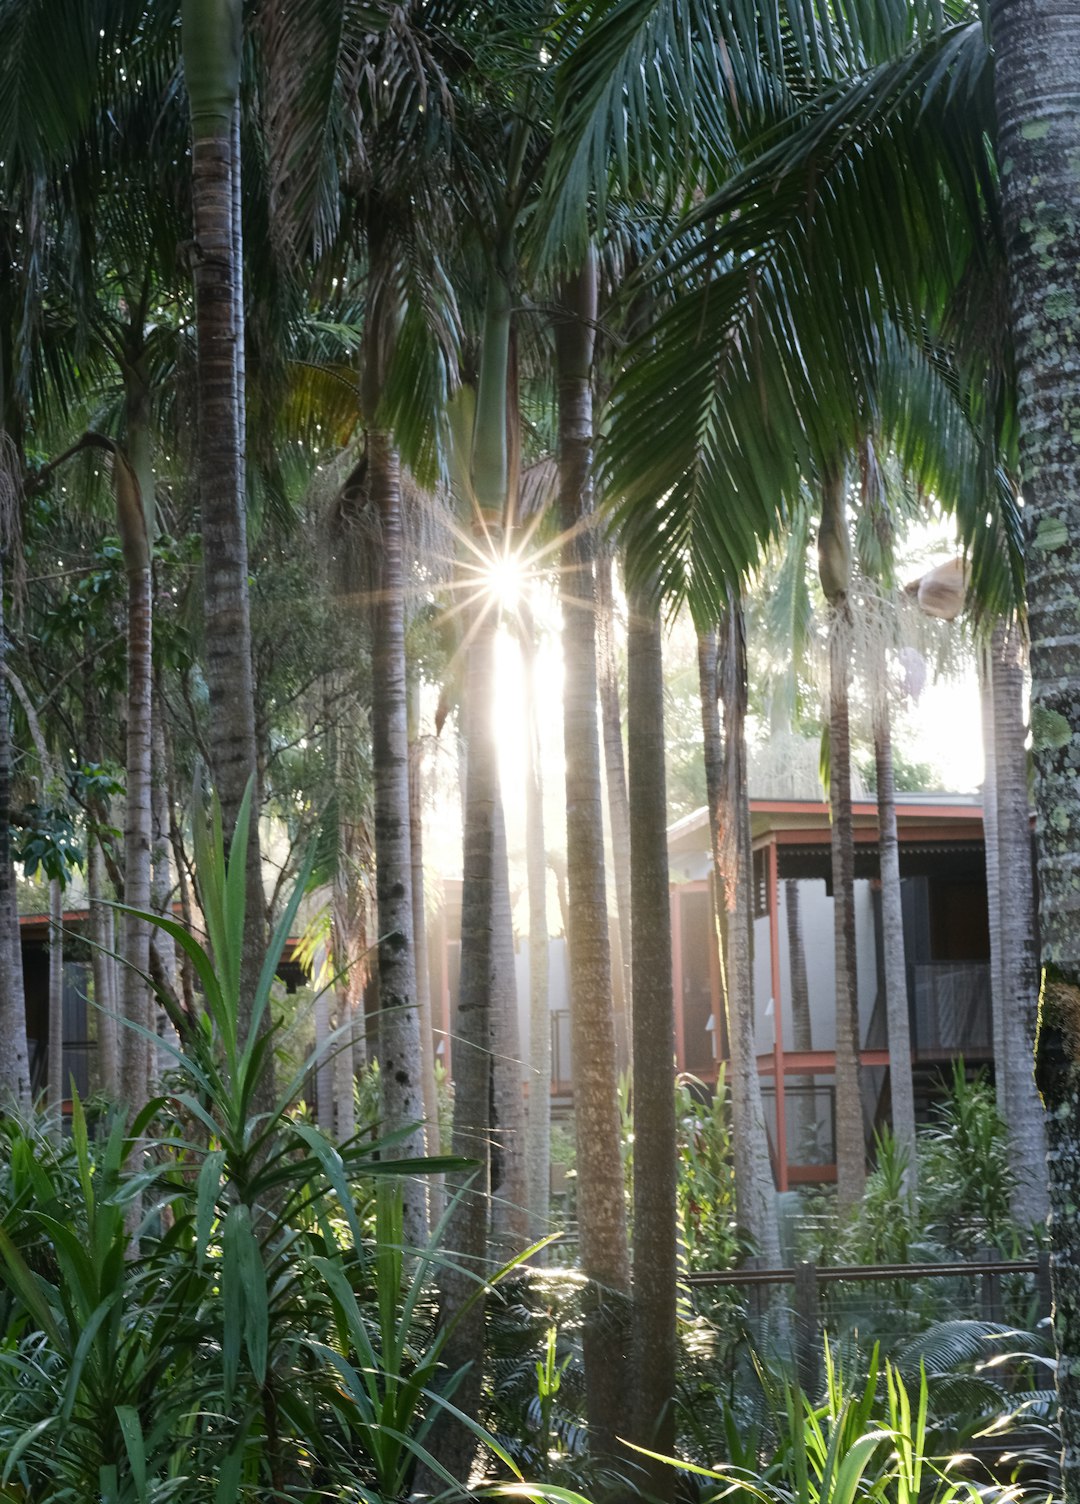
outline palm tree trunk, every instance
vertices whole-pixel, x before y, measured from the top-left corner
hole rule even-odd
[[[854,832],[851,793],[851,757],[849,717],[850,613],[846,600],[831,606],[829,632],[829,709],[831,837],[834,920],[836,1020],[835,1058],[837,1197],[842,1209],[859,1203],[865,1186],[866,1143],[861,1093],[860,1037],[856,964],[854,882]]]
[[[505,822],[500,794],[495,807],[495,857],[493,899],[492,974],[492,1090],[493,1112],[491,1190],[492,1200],[491,1231],[499,1251],[509,1258],[524,1248],[528,1234],[524,1174],[524,1111],[521,1053]]]
[[[990,960],[992,1045],[993,1049],[996,1105],[1002,1120],[1008,1122],[1008,1078],[1010,1063],[1007,1057],[1004,1040],[1004,1017],[1006,1006],[1002,968],[1002,939],[999,920],[1001,905],[996,779],[994,748],[995,741],[992,676],[989,644],[984,643],[978,651],[984,773],[982,795]]]
[[[556,323],[560,514],[566,536],[561,559],[561,590],[563,602],[564,734],[566,776],[570,999],[581,1263],[593,1296],[584,1322],[583,1347],[590,1432],[598,1453],[610,1453],[619,1434],[625,1435],[629,1390],[625,1377],[625,1317],[618,1307],[629,1290],[630,1274],[623,1189],[614,1168],[620,1161],[617,1085],[597,719],[594,546],[585,522],[591,511],[590,470],[593,440],[591,374],[597,295],[595,260],[591,256],[582,272],[564,287],[561,301],[567,315]]]
[[[918,1170],[911,1041],[902,906],[892,745],[889,706],[884,694],[874,695],[874,737],[876,766],[882,920],[892,1128],[896,1140],[907,1155],[906,1185],[910,1195],[917,1186]],[[879,687],[884,686],[884,664],[882,660]]]
[[[996,820],[999,873],[1009,873],[1008,882],[998,882],[999,906],[996,926],[1000,935],[1002,990],[1008,1005],[1002,1009],[1003,1058],[1008,1062],[1006,1077],[1006,1114],[1017,1178],[1012,1214],[1024,1228],[1045,1221],[1048,1209],[1046,1191],[1046,1140],[1044,1116],[1034,1080],[1033,1057],[1038,1018],[1039,977],[1025,726],[1023,716],[1024,650],[1019,628],[1015,625],[995,628],[991,652]]]
[[[413,688],[413,710],[409,752],[411,862],[418,1015],[420,1025],[426,1148],[429,1155],[442,1153],[439,1137],[439,1116],[435,1072],[434,1037],[426,921],[425,880],[423,848],[423,745],[419,733],[419,683]],[[429,1177],[430,1220],[434,1227],[441,1218],[444,1200],[442,1177]]]
[[[675,1445],[674,1400],[676,1373],[676,1297],[677,1293],[676,1214],[677,1147],[674,1083],[674,1002],[667,834],[663,664],[659,614],[643,591],[633,591],[630,602],[628,645],[628,720],[632,914],[632,991],[634,1155],[633,1160],[634,1245],[631,1351],[635,1393],[634,1438],[638,1445],[671,1456]],[[648,1461],[648,1493],[657,1499],[672,1498],[675,1472],[668,1464]]]
[[[368,474],[370,494],[381,523],[381,563],[373,653],[373,765],[375,784],[375,835],[379,944],[380,1006],[379,1051],[384,1131],[414,1130],[394,1151],[400,1158],[424,1154],[421,1038],[416,999],[416,958],[413,930],[403,552],[399,457],[387,433],[376,429],[368,432]],[[421,1247],[427,1240],[426,1192],[421,1181],[413,1177],[404,1187],[404,1233],[407,1243]]]
[[[526,1151],[527,1200],[530,1214],[530,1236],[534,1241],[548,1233],[550,1214],[551,1113],[551,1016],[549,994],[549,945],[542,775],[537,711],[535,625],[530,611],[522,612],[521,643],[525,707],[526,765],[525,813],[529,930],[530,1017],[530,1087],[528,1103]]]
[[[64,1075],[64,998],[63,886],[58,879],[51,879],[49,887],[50,922],[49,927],[47,1101],[52,1120],[52,1131],[58,1143],[62,1136],[62,1116],[65,1080]]]
[[[203,547],[205,644],[205,670],[209,693],[212,770],[227,833],[231,833],[246,789],[252,784],[258,805],[256,746],[243,462],[245,419],[241,374],[243,329],[237,219],[240,168],[236,132],[242,41],[241,0],[182,0],[182,38],[184,70],[192,117],[192,196],[197,253],[194,268],[198,401],[198,477]],[[246,865],[247,901],[241,975],[241,1031],[247,1030],[265,945],[265,903],[257,815],[251,819]],[[272,1072],[267,1072],[256,1107],[269,1108],[273,1099]]]
[[[773,1182],[756,1054],[752,952],[752,871],[745,747],[746,682],[741,609],[733,602],[725,626],[722,664],[715,633],[699,634],[698,653],[706,779],[715,880],[713,888],[717,911],[717,927],[723,946],[730,1067],[728,1078],[731,1096],[734,1175],[738,1216],[766,1265],[776,1267],[779,1262],[779,1239]],[[721,740],[718,705],[724,703],[724,736]]]
[[[602,544],[598,551],[596,568],[598,672],[608,809],[614,865],[616,908],[618,920],[618,965],[622,986],[622,1006],[615,1005],[616,1043],[621,1068],[630,1070],[632,1065],[632,1032],[628,1026],[630,999],[632,995],[630,866],[630,819],[615,645],[615,628],[612,583],[612,555]]]
[[[117,1033],[116,1002],[113,976],[111,912],[107,905],[105,864],[98,837],[91,833],[88,837],[89,930],[92,947],[92,967],[95,1005],[98,1066],[98,1086],[109,1101],[115,1102],[119,1095],[119,1043]]]
[[[1074,355],[1080,344],[1080,255],[1077,248],[1076,163],[1080,158],[1080,113],[1070,106],[1080,72],[1080,7],[1075,0],[995,0],[991,7],[1004,224],[1009,260],[1011,314],[1018,384],[1021,459],[1024,481],[1031,699],[1043,977],[1036,1075],[1046,1111],[1054,1311],[1064,1496],[1072,1504],[1080,1500],[1080,997],[1080,926],[1077,922],[1076,878],[1080,813],[1076,750],[1080,727],[1080,652],[1075,629],[1076,598],[1080,587],[1080,457],[1074,437],[1080,423],[1080,394]]]
[[[806,960],[801,921],[801,905],[798,879],[787,878],[784,885],[784,899],[791,995],[792,1049],[803,1054],[814,1049]],[[812,1075],[792,1076],[789,1085],[797,1089],[789,1092],[787,1109],[799,1155],[810,1152],[817,1125],[812,1093],[814,1079]]]
[[[475,618],[467,657],[464,705],[467,743],[459,997],[453,1049],[454,1105],[452,1153],[473,1160],[475,1168],[447,1175],[447,1190],[453,1201],[444,1240],[449,1259],[439,1270],[440,1323],[455,1323],[444,1350],[448,1373],[466,1372],[452,1394],[454,1406],[473,1418],[479,1413],[483,1375],[484,1335],[484,1302],[481,1298],[463,1310],[485,1273],[491,1164],[491,1014],[495,856],[496,755],[491,714],[495,627],[494,614],[481,608]],[[476,1435],[443,1411],[437,1418],[431,1434],[430,1451],[455,1477],[467,1481],[476,1449]]]
[[[16,1106],[22,1113],[30,1109],[31,1096],[20,936],[17,906],[14,860],[11,841],[12,786],[11,694],[6,675],[0,675],[0,1107]],[[3,610],[3,573],[0,567],[0,650],[6,661],[8,646]],[[4,525],[5,545],[11,529]]]

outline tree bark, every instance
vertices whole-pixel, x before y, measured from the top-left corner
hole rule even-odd
[[[476,1161],[475,1169],[447,1174],[447,1189],[452,1205],[444,1240],[449,1259],[439,1270],[440,1323],[456,1322],[443,1351],[448,1373],[466,1370],[452,1397],[454,1405],[472,1418],[479,1414],[484,1358],[484,1300],[476,1299],[468,1310],[463,1309],[485,1276],[491,1161],[491,1006],[494,958],[495,809],[498,782],[490,697],[494,671],[495,615],[481,608],[474,621],[467,659],[464,703],[467,747],[459,998],[453,1050],[454,1106],[452,1153]],[[430,1451],[456,1478],[467,1481],[476,1449],[476,1436],[444,1411],[437,1418],[431,1434]]]
[[[410,813],[412,890],[417,978],[418,1017],[420,1026],[426,1149],[431,1156],[441,1153],[438,1098],[435,1073],[434,1036],[427,936],[423,845],[423,744],[419,734],[419,684],[413,690],[413,725],[409,749]],[[440,1177],[429,1177],[429,1204],[431,1225],[436,1226],[443,1213],[445,1198],[443,1181]]]
[[[615,628],[612,577],[613,560],[609,550],[602,545],[598,550],[596,570],[598,675],[608,808],[614,866],[615,893],[618,922],[618,965],[622,986],[622,1006],[615,1009],[616,1041],[620,1069],[630,1070],[632,1062],[632,1032],[628,1024],[632,984],[631,902],[630,891],[630,819],[615,645]]]
[[[379,942],[380,1005],[379,1050],[384,1131],[414,1130],[392,1151],[400,1158],[424,1154],[422,1065],[416,993],[416,958],[413,929],[403,551],[399,457],[387,433],[373,428],[368,434],[368,473],[370,493],[381,523],[381,565],[372,661],[373,686],[372,749],[375,790],[375,837]],[[404,1185],[404,1236],[411,1246],[423,1247],[427,1240],[426,1190],[421,1179],[414,1177]]]
[[[1080,430],[1080,220],[1076,208],[1076,164],[1080,157],[1080,8],[1075,0],[995,0],[991,7],[1003,217],[1007,245],[1025,506],[1033,744],[1043,977],[1036,1074],[1046,1112],[1051,1215],[1051,1252],[1064,1497],[1072,1504],[1080,1500],[1080,1071],[1080,888],[1075,881],[1080,844],[1080,639],[1075,602],[1080,591],[1080,454],[1073,435]]]
[[[500,793],[495,808],[495,858],[493,896],[492,1095],[493,1107],[491,1192],[492,1196],[491,1229],[497,1252],[502,1258],[516,1255],[526,1244],[528,1233],[524,1175],[524,1140],[525,1132],[521,1053],[505,823]]]
[[[31,1094],[15,869],[11,840],[12,781],[11,693],[7,677],[0,674],[0,1100],[0,1106],[16,1108],[24,1113],[30,1110]],[[6,660],[8,643],[3,611],[3,574],[0,568],[0,650]]]
[[[561,301],[566,313],[555,326],[559,436],[558,458],[561,525],[566,533],[561,559],[564,677],[564,740],[566,773],[570,991],[581,1267],[591,1284],[582,1337],[591,1442],[599,1454],[611,1454],[617,1435],[625,1434],[630,1389],[625,1376],[626,1298],[630,1276],[622,1178],[612,1170],[620,1161],[617,1086],[597,720],[594,543],[588,524],[592,507],[590,476],[593,437],[591,375],[597,292],[595,261],[591,256],[583,271],[564,286]]]
[[[917,1186],[918,1170],[911,1041],[902,905],[890,713],[886,695],[880,692],[875,695],[873,711],[879,836],[879,868],[881,887],[882,933],[888,1039],[892,1132],[907,1158],[906,1186],[910,1195]],[[884,689],[885,665],[882,653],[878,689]]]
[[[1039,974],[1025,726],[1023,716],[1024,648],[1018,625],[996,627],[992,638],[991,661],[998,872],[1009,874],[1007,883],[998,882],[999,906],[996,924],[1000,937],[1003,999],[1002,1041],[1006,1071],[1006,1112],[1017,1180],[1012,1213],[1024,1228],[1044,1222],[1047,1216],[1045,1123],[1034,1079],[1033,1055],[1038,1019]]]
[[[716,633],[699,634],[698,653],[706,779],[715,880],[713,888],[717,911],[717,929],[723,944],[729,1050],[734,1174],[738,1217],[766,1266],[779,1265],[779,1239],[773,1181],[756,1054],[752,955],[752,866],[745,747],[746,676],[741,610],[734,603],[723,626],[723,659],[721,663]],[[724,733],[721,739],[718,705],[724,700]]]
[[[634,1381],[634,1440],[640,1445],[669,1457],[675,1448],[674,1402],[677,1351],[676,1322],[677,1271],[676,1238],[677,1145],[674,1083],[675,1027],[668,857],[662,646],[658,611],[641,591],[631,596],[628,635],[628,718],[632,925],[632,994],[634,1154],[633,1161],[634,1237],[631,1352]],[[649,1495],[659,1499],[673,1498],[675,1475],[671,1466],[646,1459]]]
[[[792,1050],[803,1053],[813,1049],[812,1024],[804,942],[802,933],[799,879],[787,878],[784,885],[785,918],[787,935],[791,994]],[[788,1094],[787,1111],[799,1152],[805,1154],[810,1151],[817,1126],[817,1118],[811,1093],[815,1082],[812,1075],[790,1077],[790,1085],[802,1089]]]
[[[526,1154],[527,1199],[530,1216],[530,1236],[534,1241],[548,1233],[550,1218],[551,1109],[551,1015],[549,995],[549,945],[542,773],[537,713],[535,625],[530,612],[522,613],[521,643],[525,703],[526,767],[525,812],[529,931],[530,995],[530,1088],[528,1102]]]
[[[245,413],[242,383],[244,322],[237,214],[240,170],[236,129],[242,45],[241,0],[182,0],[182,38],[184,69],[192,116],[192,197],[196,251],[194,270],[198,398],[197,463],[203,547],[205,668],[209,697],[212,770],[228,840],[249,783],[254,801],[245,866],[247,898],[241,974],[240,1034],[248,1030],[265,947],[265,906],[259,838],[258,789],[244,482]],[[274,1097],[272,1071],[266,1071],[255,1107],[268,1110]]]
[[[119,1046],[117,1027],[112,938],[111,911],[107,905],[106,875],[104,859],[97,836],[92,833],[88,836],[89,929],[92,946],[92,969],[96,1010],[96,1030],[98,1050],[98,1086],[109,1101],[114,1102],[119,1098]]]
[[[1001,908],[995,753],[994,748],[995,737],[990,643],[983,643],[978,652],[984,770],[982,796],[990,958],[992,1042],[994,1065],[996,1105],[1002,1120],[1008,1122],[1008,1077],[1010,1065],[1004,1044],[1004,1016],[1006,1005],[1002,967],[1002,939],[999,920]]]
[[[63,1107],[65,1081],[63,1051],[64,1043],[64,1001],[63,886],[58,879],[51,879],[49,886],[50,919],[49,923],[47,1101],[52,1120],[51,1129],[58,1143],[62,1137]]]

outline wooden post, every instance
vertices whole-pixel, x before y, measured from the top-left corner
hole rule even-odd
[[[983,1320],[997,1323],[1002,1321],[1002,1309],[1000,1279],[998,1274],[987,1271],[981,1275],[980,1315]],[[989,1246],[979,1250],[979,1258],[986,1263],[995,1263],[1000,1259],[996,1247]]]
[[[775,835],[767,848],[768,856],[767,874],[770,947],[770,968],[774,1026],[774,1070],[776,1117],[777,1187],[782,1193],[788,1189],[788,1167],[781,980],[779,919],[778,856]]]
[[[812,1262],[801,1261],[795,1264],[794,1285],[796,1371],[801,1389],[809,1396],[815,1396],[819,1387],[821,1334],[819,1286],[817,1268]]]

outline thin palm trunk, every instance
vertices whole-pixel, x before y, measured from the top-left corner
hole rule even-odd
[[[550,1217],[551,1113],[551,1016],[549,996],[549,946],[542,776],[537,709],[535,625],[530,611],[522,613],[521,643],[525,705],[526,769],[525,810],[529,931],[530,1019],[530,1086],[528,1102],[526,1154],[526,1177],[531,1239],[537,1239],[547,1234]]]
[[[171,919],[174,887],[172,870],[170,830],[171,826],[170,792],[163,720],[164,708],[160,694],[154,693],[152,708],[152,794],[151,905],[153,912]],[[179,1001],[180,985],[175,944],[164,932],[151,931],[151,969],[174,1000]],[[157,1010],[157,1025],[159,1033],[176,1045],[176,1032],[162,1010]],[[170,1069],[173,1056],[163,1046],[159,1051],[159,1069]]]
[[[835,1122],[838,1202],[848,1208],[860,1202],[865,1184],[866,1143],[861,1093],[861,1072],[855,936],[854,865],[854,831],[851,792],[851,763],[849,691],[851,619],[846,600],[831,607],[829,631],[829,710],[831,841],[834,920],[836,1042],[835,1047]]]
[[[244,325],[237,211],[240,169],[236,129],[242,44],[241,0],[182,0],[182,36],[184,71],[192,118],[192,199],[197,253],[194,266],[198,396],[197,463],[203,549],[205,668],[209,697],[212,771],[227,833],[231,832],[248,786],[258,795],[244,478],[245,415],[242,378]],[[241,1029],[247,1030],[265,946],[265,907],[257,817],[252,819],[245,865],[247,897],[241,976]],[[272,1072],[266,1072],[257,1107],[268,1108],[273,1102]]]
[[[96,1022],[99,1088],[110,1102],[118,1099],[120,1078],[118,1027],[112,955],[112,936],[111,911],[108,906],[105,863],[98,837],[92,833],[88,837],[89,928],[92,947],[92,965]]]
[[[375,784],[375,830],[380,976],[379,1048],[383,1127],[388,1133],[412,1129],[393,1151],[401,1158],[424,1154],[422,1066],[416,995],[416,958],[413,930],[402,515],[399,457],[388,434],[375,428],[368,433],[368,474],[370,494],[380,520],[381,561],[373,655],[373,765]],[[427,1236],[426,1194],[421,1180],[414,1178],[405,1184],[405,1239],[414,1246],[422,1246]]]
[[[607,798],[612,847],[618,932],[618,970],[621,980],[621,1008],[616,1004],[616,1040],[620,1067],[630,1071],[632,1060],[632,1032],[628,1025],[631,995],[632,963],[630,874],[630,817],[615,644],[615,627],[612,576],[613,559],[608,549],[602,546],[598,550],[596,570],[598,675]]]
[[[124,907],[146,913],[151,907],[152,593],[150,551],[143,497],[139,481],[126,456],[116,448],[113,457],[117,515],[126,568],[128,591],[127,645],[127,723],[124,852]],[[121,1090],[127,1105],[138,1110],[149,1097],[152,1065],[148,1032],[152,1025],[149,989],[145,979],[150,969],[150,929],[146,921],[126,912],[123,918],[122,1012],[127,1026],[121,1039]]]
[[[329,1136],[333,1137],[335,1130],[333,1075],[334,1071],[331,1055],[331,1042],[330,994],[328,988],[322,987],[315,998],[314,1011],[315,1041],[315,1116],[318,1127]]]
[[[497,770],[490,699],[494,670],[495,616],[481,608],[474,623],[467,659],[464,704],[467,742],[459,999],[453,1047],[454,1101],[452,1152],[473,1161],[473,1168],[447,1175],[447,1192],[453,1199],[444,1241],[450,1260],[439,1269],[440,1322],[455,1323],[444,1350],[448,1373],[466,1370],[452,1397],[455,1406],[471,1417],[479,1413],[483,1375],[484,1303],[481,1299],[464,1309],[485,1274],[491,1165],[491,1011]],[[434,1457],[457,1478],[467,1480],[476,1450],[476,1435],[444,1412],[437,1417],[429,1445]]]
[[[1008,882],[998,882],[1002,990],[1006,1006],[1002,1010],[1003,1057],[1006,1062],[1006,1113],[1017,1180],[1013,1203],[1014,1217],[1024,1227],[1044,1222],[1047,1214],[1046,1177],[1046,1138],[1043,1112],[1035,1084],[1033,1062],[1038,1016],[1039,977],[1025,726],[1023,717],[1024,647],[1018,626],[995,628],[991,647],[996,823],[999,873],[1009,873]]]
[[[612,1171],[620,1159],[610,948],[604,857],[597,699],[594,546],[585,522],[591,512],[592,364],[597,293],[595,260],[591,256],[582,272],[564,287],[562,301],[567,314],[556,323],[560,514],[566,537],[561,558],[561,591],[563,600],[564,736],[566,774],[570,998],[581,1264],[592,1288],[583,1337],[589,1428],[598,1453],[611,1453],[617,1436],[626,1433],[629,1388],[625,1376],[626,1323],[619,1302],[629,1291],[630,1274],[624,1201],[620,1177]]]
[[[13,850],[11,841],[12,783],[11,693],[6,675],[0,675],[0,1099],[0,1107],[14,1105],[24,1112],[30,1108],[31,1095],[20,938]],[[0,567],[0,651],[6,660],[8,644],[3,612],[3,573]],[[2,482],[6,477],[0,473],[0,509],[8,503],[2,494]],[[10,540],[10,529],[4,517],[4,546]]]
[[[49,906],[50,912],[49,935],[48,1003],[47,1103],[52,1119],[52,1130],[58,1142],[62,1134],[62,1117],[65,1081],[64,1070],[64,993],[63,886],[59,880],[54,878],[49,883]]]
[[[911,1041],[903,922],[892,743],[889,707],[885,694],[878,693],[874,705],[874,737],[877,785],[882,932],[888,1038],[892,1131],[907,1157],[906,1187],[911,1194],[917,1185],[918,1170]],[[884,662],[880,664],[879,689],[884,687]]]
[[[493,901],[492,973],[492,1097],[493,1109],[491,1190],[492,1198],[491,1231],[499,1252],[511,1257],[523,1249],[528,1235],[524,1169],[524,1143],[525,1131],[521,1052],[505,822],[500,794],[495,809],[495,855]]]
[[[740,608],[734,604],[725,623],[722,661],[715,633],[700,634],[698,644],[705,768],[715,880],[712,888],[717,906],[717,928],[723,947],[730,1065],[728,1080],[731,1097],[734,1176],[738,1216],[766,1265],[774,1267],[779,1263],[779,1240],[773,1182],[756,1054],[752,952],[752,881],[745,743],[746,679]],[[720,736],[719,701],[724,704],[724,734]]]
[[[415,945],[417,962],[417,997],[421,1042],[426,1145],[428,1154],[437,1155],[442,1151],[439,1134],[439,1117],[435,1070],[434,1037],[427,935],[423,843],[423,745],[419,733],[419,684],[413,689],[413,711],[409,753],[410,820],[412,888]],[[441,1176],[429,1180],[430,1223],[436,1226],[444,1208],[444,1189]]]
[[[829,782],[835,969],[835,1125],[838,1203],[850,1208],[861,1200],[865,1183],[866,1154],[861,1091],[861,1068],[856,959],[854,874],[854,832],[851,793],[851,761],[849,695],[852,624],[849,596],[852,572],[851,550],[846,513],[846,480],[842,467],[830,467],[822,477],[818,557],[819,576],[828,604],[828,662]]]
[[[347,838],[339,841],[338,861],[334,876],[332,903],[333,967],[335,975],[336,1034],[332,1066],[333,1130],[339,1143],[348,1142],[356,1132],[355,1093],[356,1070],[355,1051],[355,1012],[362,1004],[362,971],[357,932],[361,923],[356,880],[352,868],[353,859]]]
[[[784,900],[791,996],[792,1050],[805,1054],[814,1048],[805,949],[802,931],[799,879],[787,878],[784,885]],[[790,1077],[787,1102],[788,1118],[792,1125],[792,1134],[796,1147],[796,1161],[812,1153],[817,1125],[817,1119],[812,1095],[814,1083],[813,1075]]]
[[[983,644],[979,652],[979,671],[984,774],[982,797],[990,959],[992,1044],[993,1049],[996,1105],[1002,1120],[1008,1121],[1008,1077],[1010,1066],[1004,1043],[1004,1015],[1006,1007],[1002,967],[1002,937],[999,920],[1001,909],[997,807],[993,689],[989,644]]]
[[[677,1348],[676,1331],[677,1264],[676,1247],[676,1195],[677,1161],[674,1073],[674,1002],[668,861],[662,645],[658,612],[643,591],[631,594],[628,639],[628,720],[632,914],[632,994],[634,1154],[633,1161],[634,1238],[631,1351],[635,1385],[634,1439],[640,1445],[668,1456],[675,1447],[674,1404]],[[648,1492],[659,1500],[672,1498],[675,1474],[668,1464],[648,1462]]]

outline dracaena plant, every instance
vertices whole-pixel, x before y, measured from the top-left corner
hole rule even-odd
[[[246,1030],[239,1026],[248,793],[227,856],[219,811],[196,836],[196,851],[209,949],[170,919],[147,915],[186,952],[200,981],[204,1009],[193,1019],[169,1004],[178,1036],[170,1090],[130,1121],[116,1113],[95,1140],[76,1101],[70,1150],[42,1152],[32,1134],[13,1129],[5,1139],[11,1194],[0,1213],[0,1500],[31,1504],[98,1497],[122,1504],[156,1501],[404,1497],[417,1458],[435,1407],[452,1407],[452,1384],[433,1392],[446,1332],[431,1335],[425,1277],[438,1257],[437,1237],[426,1250],[406,1249],[401,1235],[400,1176],[464,1165],[460,1161],[395,1160],[393,1139],[365,1134],[339,1146],[292,1113],[302,1075],[281,1093],[271,1111],[258,1112],[260,1074],[269,1070],[274,1031],[261,1028],[277,963],[307,877],[303,875],[270,941]],[[511,1475],[512,1461],[478,1425],[469,1424]],[[145,1208],[134,1237],[129,1226],[131,1204]]]

